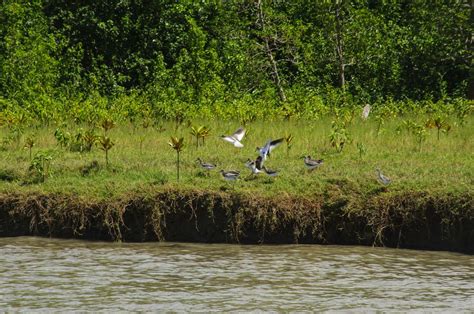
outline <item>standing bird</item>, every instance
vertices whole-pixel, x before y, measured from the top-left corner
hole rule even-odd
[[[268,140],[264,146],[260,148],[261,147],[257,147],[256,149],[259,153],[259,154],[263,159],[264,162],[268,156],[270,156],[271,151],[276,147],[283,142],[284,138],[280,138],[272,141],[273,140]]]
[[[245,134],[246,130],[242,127],[241,127],[235,131],[232,135],[222,135],[221,138],[226,141],[231,143],[235,146],[234,147],[242,148],[244,146],[241,142]]]
[[[376,171],[377,171],[378,181],[384,185],[389,185],[391,183],[391,179],[386,176],[382,174],[381,170],[377,168]]]
[[[220,170],[220,172],[225,180],[228,181],[233,181],[237,180],[240,174],[240,172],[238,171],[230,170],[228,171]]]
[[[368,104],[367,103],[364,107],[361,115],[362,119],[366,120],[368,118],[371,108],[372,107]]]
[[[312,157],[308,155],[309,156],[304,157],[304,163],[307,168],[311,171],[317,168],[323,164],[323,159],[315,160],[310,158]]]
[[[207,171],[209,175],[209,171],[210,171],[216,168],[216,164],[212,164],[210,163],[204,162],[199,158],[197,158],[196,161],[199,162],[200,166]]]

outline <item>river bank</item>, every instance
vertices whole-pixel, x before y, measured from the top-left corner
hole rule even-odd
[[[71,194],[48,193],[0,193],[0,237],[30,235],[95,240],[135,242],[148,241],[175,241],[208,243],[277,244],[300,243],[366,245],[435,250],[444,250],[474,253],[474,198],[472,192],[454,193],[390,192],[382,188],[373,194],[361,195],[351,195],[347,190],[336,188],[314,196],[256,196],[246,192],[166,189],[153,192],[133,193],[109,199],[92,199]]]

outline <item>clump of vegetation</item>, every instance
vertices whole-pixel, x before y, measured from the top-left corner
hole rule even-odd
[[[202,145],[204,145],[205,141],[204,143],[205,138],[209,136],[210,134],[210,129],[207,127],[203,125],[199,126],[192,126],[191,129],[191,135],[195,137],[196,141],[196,148],[199,148],[199,140],[202,139]]]
[[[437,115],[437,116],[428,120],[425,125],[428,128],[436,128],[437,130],[437,138],[439,141],[440,137],[440,131],[444,131],[447,135],[451,129],[451,126],[446,119],[447,118],[440,116],[442,115]]]
[[[105,162],[107,168],[109,164],[109,157],[108,159],[109,153],[109,151],[115,144],[108,136],[104,135],[99,138],[99,142],[101,146],[100,148],[104,151],[105,155]]]
[[[41,151],[36,153],[30,164],[28,168],[29,175],[31,182],[35,183],[40,182],[44,182],[50,174],[50,166],[54,156],[52,152],[48,151]]]
[[[177,137],[171,137],[170,140],[169,144],[171,148],[172,148],[176,151],[177,157],[176,156],[177,174],[177,180],[179,183],[180,173],[180,153],[184,147],[184,138],[182,137],[178,139]]]
[[[332,124],[331,131],[329,138],[331,146],[335,148],[337,152],[341,153],[343,149],[346,144],[351,142],[351,137],[350,139],[349,133],[346,127],[342,124],[342,125],[338,122],[333,120]]]
[[[28,149],[29,151],[29,158],[31,161],[32,157],[32,149],[35,144],[35,139],[32,137],[27,137],[25,141],[24,147]]]

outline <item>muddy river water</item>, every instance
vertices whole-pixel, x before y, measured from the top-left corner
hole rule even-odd
[[[323,310],[344,311],[391,310],[400,311],[474,311],[474,256],[455,253],[347,246],[285,245],[259,245],[251,246],[216,244],[158,243],[111,243],[24,237],[14,238],[0,238],[0,310],[5,311],[203,311],[318,311]]]

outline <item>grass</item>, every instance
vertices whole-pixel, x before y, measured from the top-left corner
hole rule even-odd
[[[54,136],[55,126],[26,129],[18,142],[4,144],[0,153],[0,193],[13,192],[69,193],[96,199],[105,199],[135,192],[174,189],[241,192],[259,196],[287,195],[308,197],[338,191],[356,194],[388,193],[425,191],[431,193],[462,193],[474,190],[474,124],[470,116],[464,126],[454,126],[448,135],[442,134],[438,141],[436,129],[429,130],[425,141],[419,146],[417,138],[406,130],[398,130],[404,118],[395,118],[384,123],[381,132],[377,132],[377,122],[370,119],[366,121],[357,118],[347,127],[352,143],[346,144],[340,154],[330,145],[331,117],[315,121],[258,121],[246,125],[247,133],[243,140],[244,148],[238,149],[218,137],[223,134],[231,134],[239,127],[239,123],[227,121],[194,121],[193,125],[206,125],[211,131],[203,146],[197,148],[195,138],[191,133],[191,128],[183,125],[176,129],[173,122],[163,123],[164,130],[117,123],[116,127],[108,131],[107,135],[115,144],[108,153],[109,167],[105,166],[105,153],[96,146],[89,152],[73,152],[59,146]],[[243,180],[250,172],[244,165],[246,160],[257,156],[255,148],[264,144],[267,140],[283,137],[290,134],[294,137],[291,149],[287,151],[285,141],[275,150],[266,164],[268,168],[279,170],[280,174],[274,179],[261,174],[253,180]],[[49,175],[44,182],[30,182],[28,169],[31,163],[28,148],[24,148],[26,138],[34,138],[33,156],[41,150],[53,156],[49,169]],[[184,137],[185,147],[181,153],[180,180],[176,181],[176,153],[168,144],[171,136]],[[312,172],[307,172],[302,161],[305,154],[324,159],[324,165]],[[224,181],[218,169],[231,170],[240,170],[242,179],[235,184]],[[208,177],[195,160],[199,157],[207,162],[216,163],[219,167]],[[392,180],[392,184],[384,189],[377,181],[375,170],[378,166]],[[100,165],[84,175],[84,170],[92,165],[95,159]],[[1,128],[0,138],[8,138],[8,128]],[[80,126],[68,125],[68,130],[72,135]],[[361,155],[359,149],[362,144],[366,151]],[[425,117],[415,117],[421,121],[426,121]]]

